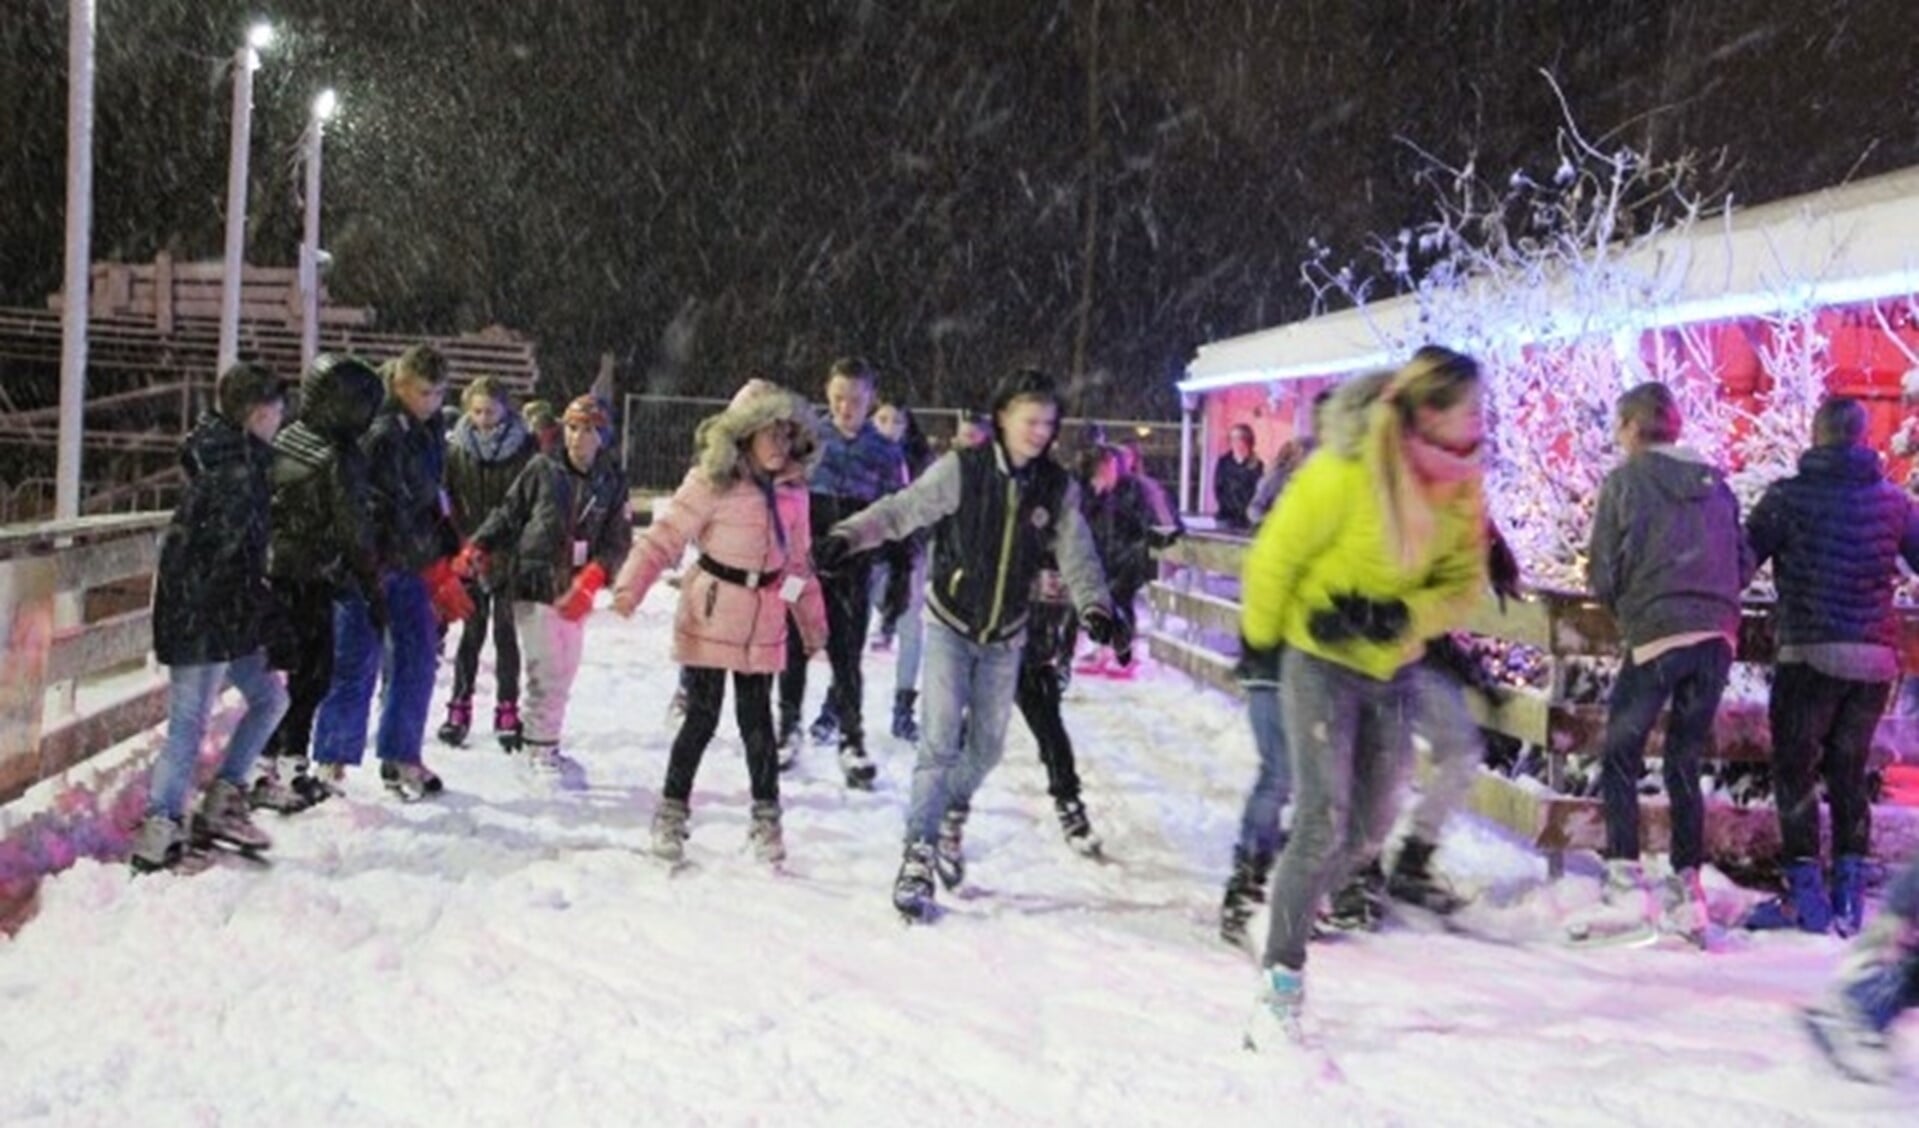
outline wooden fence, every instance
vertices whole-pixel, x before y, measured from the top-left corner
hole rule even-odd
[[[1471,633],[1535,648],[1545,656],[1549,674],[1545,689],[1515,687],[1496,705],[1473,693],[1467,699],[1481,725],[1543,749],[1547,761],[1543,788],[1483,772],[1470,799],[1475,812],[1503,824],[1546,852],[1556,874],[1568,849],[1597,849],[1603,844],[1603,819],[1598,798],[1564,794],[1567,758],[1595,754],[1604,725],[1606,705],[1573,700],[1566,677],[1574,659],[1616,656],[1620,641],[1613,617],[1584,593],[1537,591],[1501,607],[1488,596],[1465,628]],[[1238,581],[1247,541],[1199,532],[1158,553],[1172,577],[1150,585],[1147,594],[1154,613],[1148,636],[1155,659],[1236,697],[1242,691],[1231,674],[1238,648]],[[1771,809],[1715,805],[1708,813],[1708,849],[1716,856],[1749,857],[1777,850],[1776,819]],[[1711,758],[1723,761],[1768,761],[1771,755],[1765,702],[1727,700],[1717,717]],[[1771,604],[1748,603],[1736,658],[1741,663],[1771,663],[1775,651]],[[1668,808],[1662,798],[1642,803],[1642,847],[1662,851],[1669,836]],[[1919,743],[1912,719],[1883,718],[1876,742],[1901,752]],[[1919,673],[1919,611],[1908,611],[1903,617],[1902,669]]]
[[[151,644],[150,581],[158,561],[158,533],[168,519],[167,513],[146,513],[0,527],[0,632],[4,632],[4,649],[0,649],[0,805],[18,798],[34,785],[63,773],[110,746],[163,722],[166,710],[166,680],[148,661]]]

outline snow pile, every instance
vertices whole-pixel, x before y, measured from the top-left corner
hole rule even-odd
[[[130,879],[124,866],[83,860],[45,883],[39,917],[0,950],[0,1120],[9,1123],[403,1124],[958,1123],[1296,1123],[1463,1125],[1542,1123],[1906,1124],[1913,1086],[1884,1092],[1836,1079],[1797,1033],[1792,1007],[1818,991],[1841,948],[1836,940],[1770,936],[1711,957],[1658,950],[1573,951],[1549,942],[1566,913],[1595,896],[1590,874],[1548,885],[1541,860],[1481,825],[1461,824],[1439,858],[1482,902],[1466,918],[1498,942],[1405,930],[1327,943],[1314,950],[1308,1004],[1344,1079],[1331,1083],[1284,1055],[1249,1055],[1238,1047],[1256,983],[1251,961],[1212,938],[1218,897],[1253,753],[1239,708],[1168,671],[1075,682],[1066,710],[1108,862],[1078,859],[1061,843],[1032,743],[1020,726],[969,827],[970,889],[936,927],[904,927],[888,906],[911,751],[878,741],[879,791],[846,793],[828,749],[811,749],[784,782],[790,867],[774,876],[746,855],[746,775],[729,719],[709,753],[695,796],[689,870],[675,875],[640,852],[671,736],[664,716],[676,674],[665,661],[673,592],[658,593],[632,622],[593,617],[569,748],[588,768],[587,790],[560,792],[478,737],[471,749],[432,755],[453,790],[439,801],[403,807],[363,768],[345,798],[266,827],[279,838],[270,872],[232,861],[199,876]],[[868,716],[891,704],[891,656],[869,658]],[[1717,882],[1717,911],[1730,916],[1751,897]]]

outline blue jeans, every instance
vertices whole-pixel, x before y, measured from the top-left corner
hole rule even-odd
[[[1275,682],[1246,685],[1247,714],[1258,754],[1258,772],[1242,813],[1238,843],[1240,852],[1245,856],[1262,859],[1271,859],[1279,851],[1282,812],[1292,795],[1292,768],[1286,735],[1283,725],[1279,686]]]
[[[1400,786],[1411,751],[1411,720],[1415,705],[1415,666],[1402,669],[1385,682],[1292,648],[1282,657],[1281,689],[1288,743],[1293,753],[1296,794],[1292,834],[1279,862],[1263,964],[1299,970],[1305,966],[1307,943],[1320,899],[1347,880],[1355,866],[1375,857],[1394,820]]]
[[[930,549],[917,554],[906,607],[896,623],[896,638],[897,650],[895,690],[912,690],[916,688],[921,675],[924,633],[924,594]]]
[[[169,668],[168,728],[164,747],[152,771],[147,813],[183,818],[209,717],[224,686],[229,683],[239,690],[246,703],[244,715],[229,740],[217,777],[243,788],[253,764],[288,708],[289,697],[280,677],[270,669],[263,649],[230,661]]]
[[[961,635],[936,618],[926,623],[924,682],[921,696],[923,728],[915,765],[905,831],[906,843],[935,841],[941,819],[949,808],[967,806],[985,777],[1000,760],[1015,696],[1023,639],[1018,636],[1002,642],[981,643]]]
[[[378,759],[398,763],[419,763],[437,660],[437,623],[424,582],[413,572],[390,573],[382,580],[390,622],[383,638],[368,618],[366,603],[356,595],[341,596],[334,604],[334,675],[327,694],[316,714],[312,759],[319,763],[357,765],[363,758],[375,677],[384,680],[376,746]]]
[[[1701,761],[1710,741],[1717,708],[1725,688],[1732,658],[1731,646],[1720,638],[1665,652],[1643,666],[1626,659],[1612,690],[1604,738],[1600,780],[1607,834],[1607,858],[1636,859],[1640,856],[1639,787],[1647,741],[1660,713],[1670,700],[1662,758],[1664,779],[1671,812],[1671,865],[1675,871],[1698,867],[1704,856],[1704,806],[1699,777]]]

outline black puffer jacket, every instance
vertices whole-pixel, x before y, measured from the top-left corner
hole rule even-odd
[[[443,484],[447,449],[438,417],[423,423],[414,419],[398,401],[389,397],[374,419],[361,445],[368,458],[369,509],[375,554],[383,570],[417,571],[458,551],[459,539],[454,530]]]
[[[504,498],[517,477],[538,450],[520,417],[509,413],[494,434],[482,436],[463,416],[447,441],[446,484],[452,508],[452,519],[456,534],[469,539]],[[500,554],[489,562],[488,586],[512,576],[511,554]]]
[[[300,417],[276,436],[271,481],[273,503],[268,572],[273,578],[303,582],[327,582],[340,589],[357,584],[363,598],[374,599],[377,580],[367,520],[366,460],[359,444],[385,394],[380,379],[369,366],[352,358],[323,356],[302,383]]]
[[[509,552],[515,554],[509,588],[512,599],[550,603],[565,594],[575,575],[574,544],[581,544],[587,561],[600,563],[609,581],[616,575],[631,546],[631,520],[623,478],[608,452],[602,451],[586,474],[574,470],[563,449],[535,456],[470,540],[491,554]]]
[[[230,661],[258,650],[275,605],[266,584],[272,449],[223,417],[213,413],[201,418],[183,445],[180,458],[188,480],[186,491],[161,539],[152,623],[154,655],[166,666],[188,666]]]
[[[1821,446],[1802,454],[1797,475],[1770,485],[1748,518],[1746,533],[1760,563],[1772,558],[1778,592],[1777,632],[1782,646],[1851,641],[1896,646],[1899,635],[1892,602],[1899,558],[1919,570],[1919,513],[1903,490],[1886,480],[1879,455],[1868,448]]]

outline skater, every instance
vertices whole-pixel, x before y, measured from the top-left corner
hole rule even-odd
[[[1775,801],[1781,832],[1786,892],[1754,908],[1742,923],[1749,929],[1793,928],[1852,936],[1862,927],[1864,874],[1870,844],[1872,811],[1867,788],[1867,763],[1874,732],[1898,673],[1899,626],[1892,600],[1902,561],[1919,570],[1919,512],[1904,490],[1886,479],[1879,455],[1865,444],[1868,421],[1865,408],[1855,399],[1834,396],[1821,403],[1813,418],[1812,447],[1800,457],[1797,475],[1770,485],[1746,521],[1755,566],[1773,560],[1778,599],[1776,668],[1769,709]],[[1820,861],[1819,779],[1831,809],[1831,885]]]
[[[868,418],[878,380],[873,367],[861,358],[849,357],[834,361],[825,386],[831,424],[824,428],[818,464],[810,473],[811,536],[816,542],[834,522],[901,488],[906,476],[899,447],[884,438]],[[863,555],[823,579],[829,628],[827,654],[832,669],[831,684],[820,714],[809,731],[817,744],[837,742],[839,763],[849,788],[870,788],[877,772],[864,744],[862,660],[867,638],[870,558]],[[797,739],[807,680],[807,664],[800,650],[803,632],[788,631],[788,659],[779,679],[779,736],[781,744]]]
[[[1124,636],[1130,641],[1136,634],[1135,603],[1139,592],[1153,576],[1156,567],[1151,551],[1171,543],[1172,533],[1158,530],[1146,495],[1122,473],[1122,458],[1116,448],[1102,444],[1091,448],[1082,455],[1080,479],[1082,511],[1091,532],[1111,593],[1113,610],[1122,623]],[[1101,647],[1078,671],[1121,678],[1132,675],[1132,652],[1115,653]]]
[[[1653,927],[1704,947],[1710,922],[1699,872],[1704,856],[1700,762],[1710,743],[1713,723],[1734,654],[1741,614],[1740,595],[1753,572],[1752,552],[1739,525],[1738,505],[1722,474],[1693,449],[1677,445],[1683,420],[1670,388],[1647,381],[1622,394],[1616,408],[1616,434],[1627,458],[1606,477],[1597,500],[1588,557],[1589,583],[1596,597],[1617,619],[1627,651],[1609,700],[1600,779],[1606,826],[1604,903],[1569,926],[1574,941]],[[1670,868],[1653,898],[1640,864],[1639,789],[1645,746],[1660,713],[1670,703],[1662,761],[1672,821]]]
[[[410,802],[443,790],[442,780],[421,761],[437,659],[437,624],[464,618],[473,606],[451,562],[460,545],[451,525],[443,493],[445,445],[439,419],[447,381],[446,360],[433,346],[417,344],[386,367],[387,398],[362,443],[367,455],[370,519],[385,608],[384,625],[357,591],[342,592],[334,603],[334,666],[332,682],[315,718],[313,749],[320,781],[336,791],[344,785],[346,768],[362,762],[375,680],[384,680],[376,739],[383,783],[400,797]]]
[[[626,557],[631,544],[631,519],[624,478],[605,446],[609,421],[605,408],[591,395],[581,395],[569,404],[563,416],[562,443],[556,452],[534,456],[474,534],[455,565],[458,572],[498,575],[511,609],[525,670],[521,745],[532,769],[561,774],[563,784],[576,785],[578,765],[562,753],[565,714],[581,656],[585,620],[596,596]],[[496,565],[502,559],[511,560],[510,570]]]
[[[463,538],[470,537],[489,516],[538,448],[498,380],[482,375],[461,394],[462,414],[448,442],[446,476],[454,529]],[[491,628],[495,648],[493,733],[503,750],[517,751],[523,735],[518,704],[521,659],[508,582],[514,570],[510,554],[490,556],[486,574],[473,577],[467,583],[475,611],[462,622],[446,718],[437,735],[443,744],[462,746],[472,725],[472,705],[481,653]]]
[[[1485,575],[1480,369],[1471,358],[1431,345],[1419,350],[1364,410],[1362,438],[1350,452],[1331,442],[1307,460],[1260,529],[1245,559],[1241,632],[1254,648],[1284,647],[1280,676],[1286,740],[1292,755],[1295,812],[1290,837],[1278,863],[1259,996],[1248,1045],[1261,1047],[1276,1028],[1296,1038],[1303,1005],[1307,949],[1317,906],[1360,860],[1374,854],[1390,827],[1409,750],[1415,671],[1427,639],[1459,625],[1479,597]]]
[[[1049,552],[1035,578],[1014,701],[1036,742],[1062,833],[1068,846],[1081,855],[1098,857],[1104,845],[1092,826],[1084,804],[1073,745],[1060,711],[1078,634],[1078,620],[1056,563]]]
[[[270,662],[288,672],[289,707],[266,748],[251,797],[253,805],[292,814],[324,799],[331,792],[311,774],[309,756],[315,713],[329,690],[333,668],[334,601],[347,591],[358,595],[377,629],[384,629],[385,605],[367,521],[366,458],[359,444],[386,394],[380,376],[363,359],[336,354],[320,354],[302,382],[299,418],[276,435],[272,471],[272,515],[267,566],[270,582],[286,615],[287,626],[270,649]]]
[[[182,447],[181,463],[187,478],[186,490],[161,540],[152,619],[154,656],[170,669],[167,738],[151,776],[145,817],[137,830],[129,862],[139,872],[176,865],[196,840],[211,840],[252,852],[270,848],[270,838],[252,823],[247,798],[248,772],[288,706],[286,690],[268,664],[263,641],[280,616],[266,574],[271,497],[272,440],[281,425],[286,402],[282,381],[263,366],[244,362],[231,366],[216,383],[216,410],[200,419]],[[246,711],[226,744],[217,773],[202,797],[196,824],[189,831],[185,819],[209,716],[227,683],[238,689],[246,701]]]
[[[615,610],[629,617],[661,574],[679,562],[688,544],[700,548],[697,565],[686,574],[675,618],[673,660],[682,667],[688,691],[686,714],[674,739],[664,785],[652,824],[652,852],[670,864],[683,861],[694,775],[719,722],[727,674],[733,674],[736,719],[745,748],[752,802],[749,841],[757,859],[776,865],[786,857],[781,821],[776,738],[771,703],[774,677],[789,659],[789,618],[798,625],[800,662],[827,644],[828,614],[820,582],[810,570],[811,528],[806,477],[818,428],[812,410],[799,395],[756,378],[741,387],[725,411],[704,421],[696,433],[699,458],[676,492],[671,506],[634,545],[615,584]]]
[[[913,485],[840,522],[815,548],[815,562],[822,571],[834,572],[861,551],[930,526],[932,534],[923,694],[924,720],[906,823],[903,859],[893,887],[893,904],[908,919],[926,919],[935,911],[934,874],[950,889],[964,880],[962,836],[971,798],[1002,755],[1008,716],[1013,704],[1032,585],[1046,551],[1052,551],[1087,634],[1100,644],[1123,645],[1072,477],[1049,456],[1058,426],[1059,398],[1051,376],[1025,368],[1003,380],[992,405],[995,441],[944,456]]]
[[[1919,1004],[1919,859],[1914,859],[1891,881],[1882,911],[1851,944],[1824,999],[1803,1011],[1803,1020],[1814,1041],[1840,1071],[1860,1081],[1887,1085],[1897,1074],[1889,1032],[1901,1013]]]
[[[919,739],[916,705],[924,635],[923,610],[927,560],[925,532],[888,544],[875,552],[880,561],[875,573],[881,640],[896,646],[894,706],[890,731],[893,738],[912,744]],[[876,423],[898,443],[903,458],[906,484],[923,474],[932,461],[931,447],[912,413],[901,403],[885,401],[875,413]],[[890,430],[885,425],[889,412],[897,421]]]
[[[1570,923],[1569,934],[1577,941],[1623,931],[1658,928],[1704,946],[1710,922],[1698,871],[1703,858],[1703,798],[1697,781],[1737,641],[1741,593],[1753,570],[1750,548],[1740,528],[1737,504],[1721,473],[1691,449],[1676,444],[1684,421],[1669,388],[1649,381],[1620,396],[1615,429],[1627,459],[1607,476],[1596,507],[1588,568],[1592,591],[1618,620],[1628,650],[1609,703],[1600,779],[1607,825],[1606,872],[1601,906]],[[1646,739],[1668,701],[1671,705],[1663,759],[1672,828],[1670,871],[1654,894],[1640,865],[1638,791]]]

